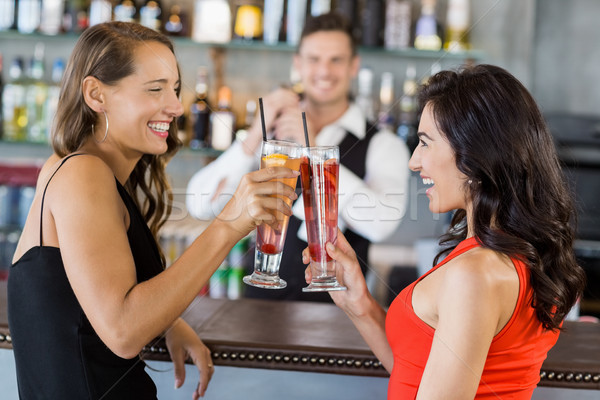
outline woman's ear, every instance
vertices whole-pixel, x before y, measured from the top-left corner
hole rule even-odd
[[[96,78],[92,76],[87,76],[83,81],[82,86],[82,90],[85,102],[92,110],[96,112],[100,112],[104,111],[105,107],[103,92],[102,90],[103,86],[101,82]]]

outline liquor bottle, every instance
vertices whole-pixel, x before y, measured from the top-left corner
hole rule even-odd
[[[254,120],[257,106],[255,100],[247,100],[245,110],[244,122],[243,126],[239,129],[237,131],[235,135],[236,140],[243,141],[247,138],[248,130],[252,124]]]
[[[385,6],[385,0],[366,0],[362,15],[362,44],[365,46],[378,47],[383,45],[383,34]]]
[[[198,67],[195,91],[197,96],[191,106],[190,113],[192,127],[192,138],[190,142],[190,147],[195,149],[209,146],[208,145],[210,122],[210,118],[211,110],[208,99],[208,72],[206,67]]]
[[[421,14],[416,24],[414,46],[417,49],[439,51],[442,47],[442,40],[439,34],[439,26],[435,14],[436,0],[421,0]]]
[[[40,32],[47,35],[56,35],[60,33],[62,27],[64,10],[64,4],[63,0],[42,0],[41,19],[39,29]]]
[[[391,50],[408,48],[410,45],[412,14],[412,5],[411,1],[405,0],[389,0],[386,5],[384,37],[384,47]]]
[[[58,58],[54,60],[51,73],[51,83],[48,88],[47,104],[45,108],[45,114],[44,119],[46,122],[46,135],[48,140],[50,139],[53,127],[55,117],[58,105],[60,90],[60,85],[65,67],[64,59]]]
[[[263,32],[262,19],[263,21],[262,10],[259,6],[247,4],[241,4],[237,9],[235,14],[234,33],[236,37],[243,40],[250,41],[258,39],[262,36]]]
[[[17,23],[17,28],[20,33],[27,34],[35,32],[38,28],[40,24],[41,12],[41,0],[18,0]]]
[[[345,16],[352,25],[353,29],[352,33],[354,38],[358,41],[362,37],[361,26],[360,9],[359,4],[360,2],[353,0],[336,0],[336,12],[337,12]]]
[[[446,23],[446,30],[444,46],[445,49],[451,52],[458,52],[468,50],[470,46],[468,34],[470,14],[469,9],[469,0],[450,0],[448,4]]]
[[[355,102],[362,111],[366,119],[372,123],[375,119],[375,111],[372,91],[373,85],[373,72],[370,68],[364,67],[359,70],[357,81],[358,89]]]
[[[98,24],[111,21],[112,17],[112,3],[108,0],[91,0],[89,11],[89,26],[93,26]]]
[[[381,82],[379,96],[379,104],[378,127],[381,130],[393,130],[394,124],[394,112],[393,108],[394,94],[394,78],[392,72],[384,72],[381,76]]]
[[[4,87],[2,99],[3,126],[4,125],[3,139],[11,141],[21,141],[25,140],[26,136],[27,116],[26,111],[24,78],[23,74],[24,66],[23,59],[19,57],[13,60],[9,68],[9,81]]]
[[[207,42],[218,43],[226,43],[230,41],[232,33],[231,18],[231,9],[228,0],[195,0],[194,7],[194,20],[192,32],[192,40],[203,43]]]
[[[114,20],[124,22],[135,22],[137,17],[137,8],[136,4],[134,0],[120,0],[114,8]]]
[[[146,0],[144,4],[140,9],[139,18],[139,23],[144,26],[157,31],[160,31],[161,27],[162,10],[162,6],[159,0]]]
[[[310,6],[310,15],[314,17],[330,12],[331,8],[331,0],[312,0]]]
[[[265,0],[263,19],[263,41],[268,44],[272,45],[278,43],[284,15],[284,0]]]
[[[15,6],[16,0],[0,0],[0,31],[5,31],[13,28],[15,20],[15,10],[16,12]]]
[[[164,24],[164,29],[167,34],[173,36],[188,36],[188,23],[186,14],[181,8],[181,6],[177,4],[173,4],[170,9]]]
[[[233,135],[235,123],[235,117],[232,111],[231,105],[232,103],[232,96],[231,89],[226,86],[222,86],[218,92],[218,105],[217,110],[213,112],[210,118],[211,122],[211,147],[217,150],[226,150],[231,144],[233,140]]]
[[[405,79],[403,83],[403,94],[400,100],[400,106],[399,121],[397,131],[397,135],[404,141],[405,141],[411,153],[418,143],[417,130],[417,108],[416,95],[417,91],[416,68],[413,64],[409,64],[407,67]]]
[[[69,33],[80,33],[89,26],[89,9],[86,0],[67,0],[65,7],[65,13],[63,17],[63,31]]]
[[[286,41],[289,45],[294,46],[298,44],[304,25],[306,17],[306,12],[307,0],[288,0],[287,5],[287,25],[286,23],[287,33]]]
[[[47,138],[47,122],[44,118],[46,114],[45,110],[48,94],[48,86],[44,79],[44,44],[38,43],[35,48],[34,56],[31,62],[31,67],[29,71],[28,83],[26,87],[27,130],[27,140],[31,142],[46,142]]]

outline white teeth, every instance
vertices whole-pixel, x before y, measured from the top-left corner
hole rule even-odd
[[[433,179],[429,178],[423,178],[423,184],[428,185],[433,185],[434,183]]]
[[[155,123],[150,123],[148,124],[149,128],[156,131],[160,131],[164,132],[168,131],[170,124],[165,122],[159,122]]]

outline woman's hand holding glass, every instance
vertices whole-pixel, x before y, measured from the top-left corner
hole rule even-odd
[[[354,251],[340,230],[338,229],[336,244],[327,243],[326,248],[328,255],[337,262],[336,277],[340,284],[346,286],[347,290],[343,291],[330,291],[329,293],[336,305],[342,309],[345,313],[351,317],[359,317],[367,312],[369,302],[364,300],[370,295],[366,283],[365,279]],[[306,265],[310,262],[309,248],[305,248],[302,254],[302,260]],[[305,279],[307,283],[311,282],[312,278],[310,265],[305,269]]]
[[[247,173],[241,180],[235,192],[230,200],[218,216],[218,220],[228,225],[230,229],[240,235],[240,239],[245,236],[263,222],[275,228],[282,218],[277,218],[277,212],[288,216],[292,214],[291,209],[281,197],[275,197],[274,195],[284,196],[294,200],[298,197],[294,189],[286,184],[273,180],[275,179],[296,178],[300,173],[284,167],[270,167]]]

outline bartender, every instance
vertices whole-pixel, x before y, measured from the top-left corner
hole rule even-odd
[[[339,13],[331,12],[307,20],[293,62],[303,88],[302,97],[290,89],[279,88],[264,97],[265,126],[271,138],[305,143],[301,112],[306,113],[310,143],[317,146],[336,145],[340,147],[341,165],[339,174],[339,227],[356,251],[364,274],[368,268],[368,253],[370,243],[384,240],[395,231],[404,215],[407,200],[408,164],[409,153],[405,144],[391,132],[378,129],[351,100],[351,87],[361,65],[349,21]],[[213,219],[227,202],[243,174],[258,168],[260,146],[262,141],[262,130],[259,118],[255,118],[246,138],[235,142],[231,147],[213,162],[196,173],[189,182],[187,193],[187,208],[193,216],[200,219]],[[306,286],[301,253],[307,245],[304,218],[303,201],[299,198],[294,204],[282,257],[280,275],[289,285],[284,289],[268,290],[246,287],[246,297],[288,300],[331,301],[328,293],[303,293],[301,288]]]

